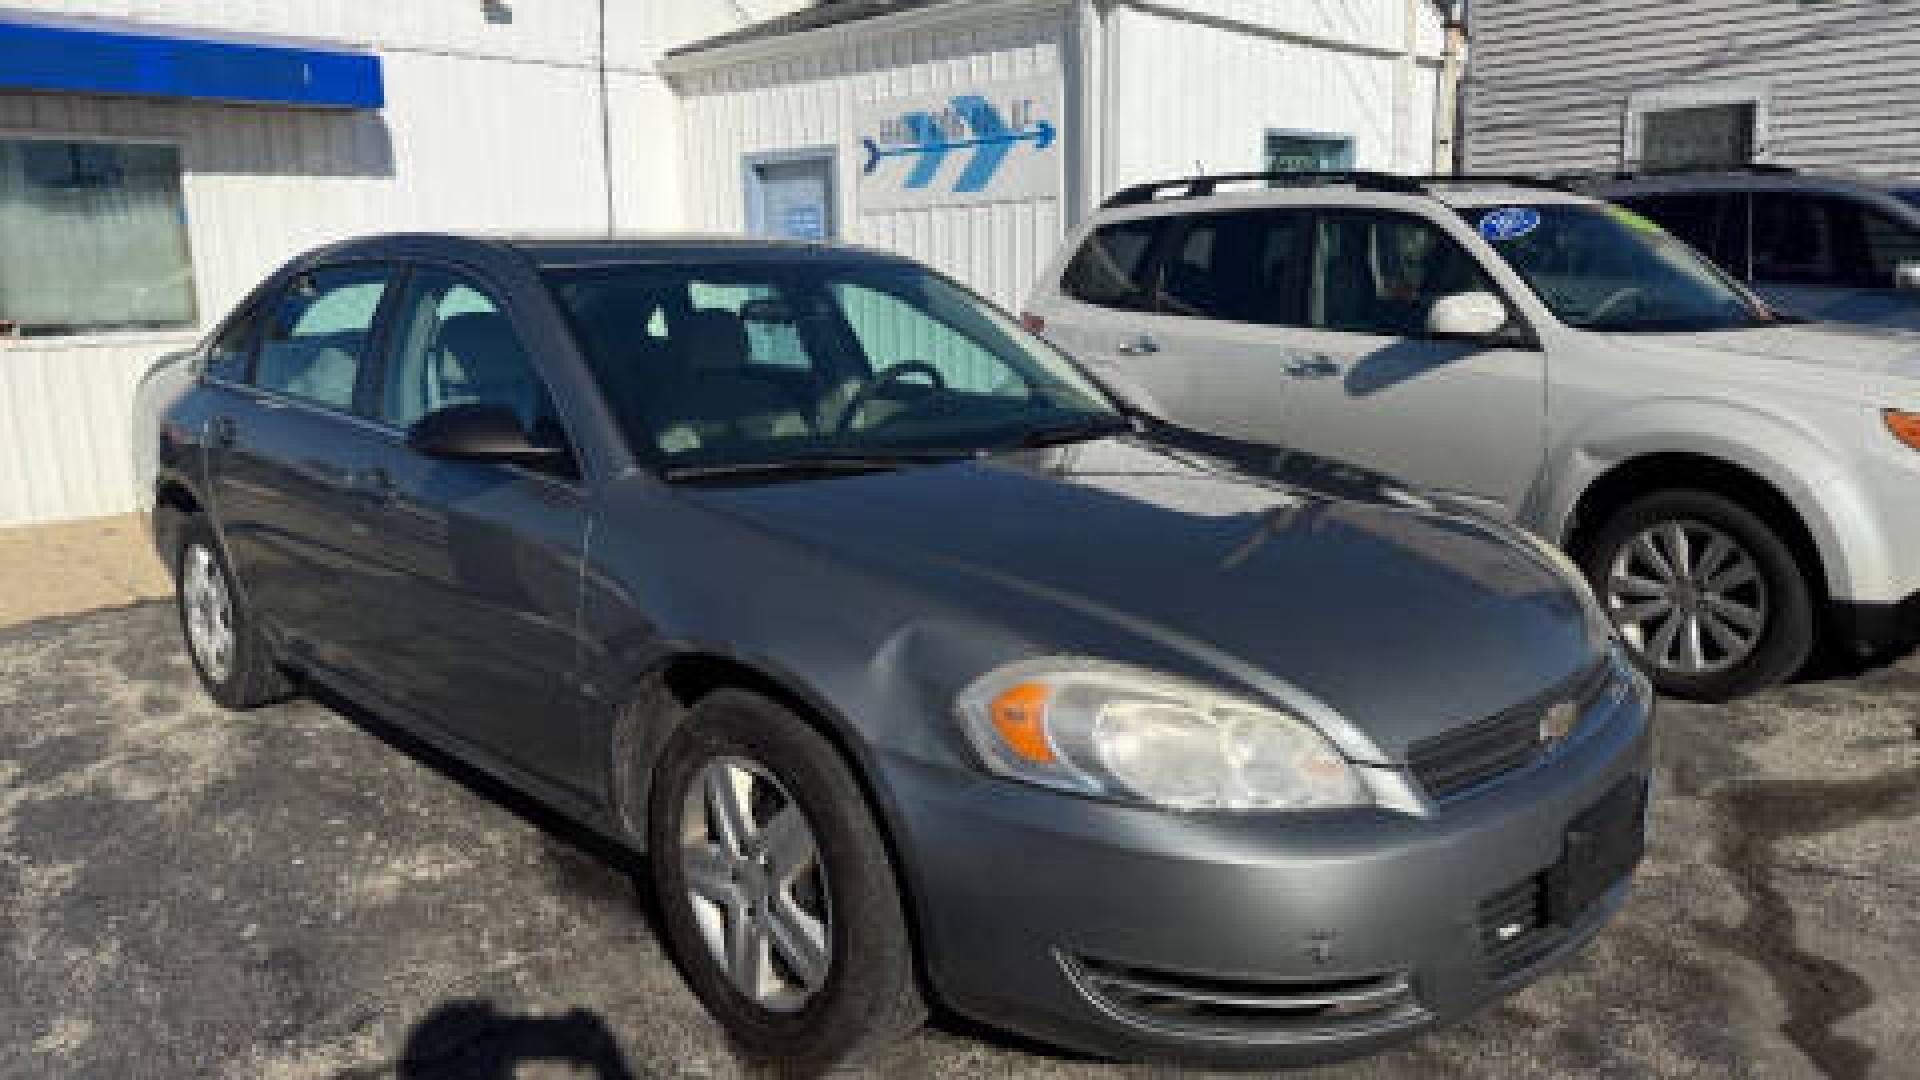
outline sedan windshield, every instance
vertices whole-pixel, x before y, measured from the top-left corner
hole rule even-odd
[[[551,270],[548,279],[572,321],[606,400],[638,456],[675,477],[890,467],[1022,446],[1072,441],[1124,429],[1128,424],[1103,392],[1067,360],[977,297],[927,269],[906,262],[812,259]]]
[[[1773,317],[1706,259],[1654,223],[1625,208],[1608,205],[1552,204],[1526,207],[1481,207],[1463,211],[1465,217],[1561,320],[1574,328],[1601,331],[1694,331],[1746,328],[1773,322]]]

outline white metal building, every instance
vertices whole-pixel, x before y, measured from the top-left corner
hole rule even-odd
[[[269,269],[296,251],[349,234],[406,229],[591,232],[694,228],[818,237],[892,248],[923,258],[1012,306],[1066,229],[1105,194],[1129,182],[1206,171],[1348,166],[1422,172],[1448,157],[1442,20],[1434,0],[805,0],[412,0],[384,5],[220,0],[0,0],[0,64],[0,525],[118,513],[135,505],[128,433],[131,388],[156,356],[190,342]]]
[[[1351,167],[1423,173],[1449,157],[1441,114],[1445,33],[1439,6],[1429,0],[1100,0],[922,1],[890,4],[850,3],[818,7],[671,52],[661,67],[682,101],[687,221],[697,227],[831,238],[899,250],[956,274],[1004,305],[1014,306],[1067,228],[1107,194],[1130,183],[1205,172]],[[1002,155],[984,171],[975,164],[981,154]]]

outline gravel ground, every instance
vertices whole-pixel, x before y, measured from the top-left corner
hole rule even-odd
[[[667,962],[620,857],[506,791],[365,718],[307,701],[238,716],[212,708],[193,683],[165,605],[38,621],[0,633],[0,1010],[0,1077],[728,1077],[766,1074],[739,1062]],[[1732,708],[1668,707],[1662,718],[1654,851],[1623,917],[1574,966],[1471,1021],[1391,1054],[1312,1077],[1600,1076],[1909,1077],[1920,1075],[1920,883],[1920,658],[1886,668],[1796,686]],[[883,1071],[889,1076],[1134,1078],[1170,1074],[1074,1059],[943,1019]]]

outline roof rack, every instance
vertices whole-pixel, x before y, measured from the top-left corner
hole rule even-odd
[[[1564,181],[1533,175],[1438,175],[1412,176],[1364,170],[1335,171],[1314,171],[1254,172],[1198,175],[1188,178],[1138,184],[1115,193],[1103,203],[1103,209],[1148,204],[1162,197],[1195,198],[1213,195],[1221,185],[1260,182],[1275,188],[1290,188],[1352,185],[1356,190],[1430,196],[1434,187],[1502,186],[1525,187],[1559,191],[1570,190]]]

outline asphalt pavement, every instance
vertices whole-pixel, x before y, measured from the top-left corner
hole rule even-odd
[[[778,1073],[737,1059],[665,957],[631,861],[500,787],[359,714],[308,700],[237,716],[212,707],[194,684],[165,604],[34,621],[0,633],[0,1078],[746,1077]],[[1622,918],[1573,966],[1468,1022],[1376,1059],[1302,1075],[1314,1077],[1920,1077],[1920,658],[1888,666],[1804,683],[1728,708],[1669,705],[1661,716],[1653,851]],[[1170,1075],[1168,1070],[1088,1062],[943,1017],[882,1070],[886,1076],[1124,1078]]]

